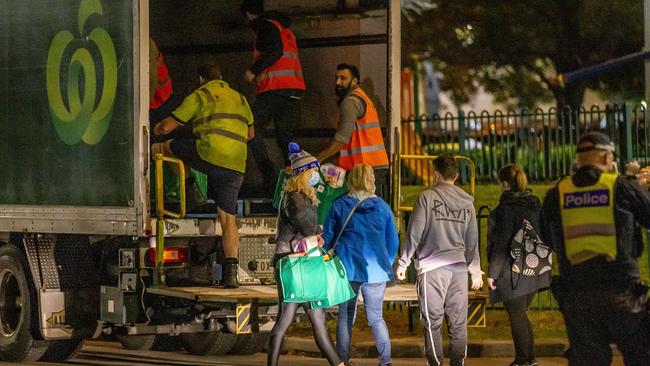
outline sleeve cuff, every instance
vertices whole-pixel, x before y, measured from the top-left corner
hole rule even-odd
[[[169,115],[171,116],[170,117],[176,121],[178,123],[182,125],[186,125],[188,123],[184,121],[183,121],[175,115],[173,113]]]

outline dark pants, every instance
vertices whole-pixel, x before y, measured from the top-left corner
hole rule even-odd
[[[612,358],[610,343],[616,344],[624,357],[624,361],[627,366],[648,365],[650,358],[650,324],[648,302],[646,294],[647,288],[640,285],[620,286],[609,286],[596,289],[580,289],[578,284],[571,286],[563,286],[556,281],[551,287],[563,314],[570,343],[569,362],[570,366],[591,366],[610,365]]]
[[[287,330],[293,321],[298,308],[302,306],[312,325],[315,342],[321,352],[327,359],[330,365],[339,365],[341,361],[337,353],[333,342],[328,332],[324,309],[312,309],[308,303],[291,303],[282,301],[282,286],[278,285],[277,287],[279,300],[278,307],[278,312],[275,323],[271,331],[268,347],[267,360],[267,366],[274,366],[278,365],[279,358],[284,337]],[[276,283],[280,284],[278,271],[276,270],[275,275]]]
[[[272,92],[267,92],[256,96],[255,100],[252,106],[252,111],[254,116],[255,136],[250,142],[251,148],[257,165],[264,177],[266,182],[270,182],[275,183],[277,169],[269,157],[265,142],[264,131],[269,125],[272,120],[274,125],[277,144],[282,153],[284,163],[284,167],[290,164],[288,157],[288,144],[294,139],[294,129],[300,122],[301,117],[300,113],[301,103],[300,99],[285,96]]]
[[[375,168],[373,169],[375,177],[375,184],[376,188],[375,193],[378,197],[380,197],[387,203],[391,206],[390,197],[390,173],[389,175],[390,170],[387,166],[383,168]]]
[[[534,341],[534,337],[531,325],[527,315],[527,310],[534,296],[534,293],[521,296],[503,302],[510,319],[512,336],[515,348],[515,363],[520,364],[532,363],[535,359]]]

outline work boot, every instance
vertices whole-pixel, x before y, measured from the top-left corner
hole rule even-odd
[[[203,195],[198,185],[194,179],[186,180],[186,211],[191,212],[206,204],[207,204],[207,200]]]
[[[239,288],[238,277],[238,260],[235,258],[226,258],[223,265],[223,272],[222,283],[225,288]]]

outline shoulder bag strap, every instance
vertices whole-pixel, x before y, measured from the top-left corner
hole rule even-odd
[[[357,208],[365,199],[361,200],[359,200],[353,207],[349,213],[347,217],[343,223],[339,232],[335,240],[331,250],[332,254],[334,252],[340,238],[343,232],[350,220],[353,214]]]

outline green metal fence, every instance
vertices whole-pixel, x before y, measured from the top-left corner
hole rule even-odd
[[[454,152],[471,158],[476,164],[479,181],[490,182],[495,180],[498,169],[507,164],[516,162],[525,168],[531,182],[549,182],[572,173],[576,142],[585,132],[600,131],[609,134],[617,145],[618,162],[620,166],[636,158],[643,165],[650,164],[650,131],[647,127],[645,107],[622,104],[600,107],[582,108],[576,111],[567,108],[560,110],[556,108],[512,111],[473,112],[455,114],[413,116],[402,121],[402,152],[413,152],[412,147],[420,145],[423,153],[435,155],[445,152]],[[408,169],[404,169],[402,179],[406,184],[421,185],[426,177],[433,173],[431,164],[423,161],[412,164]]]

